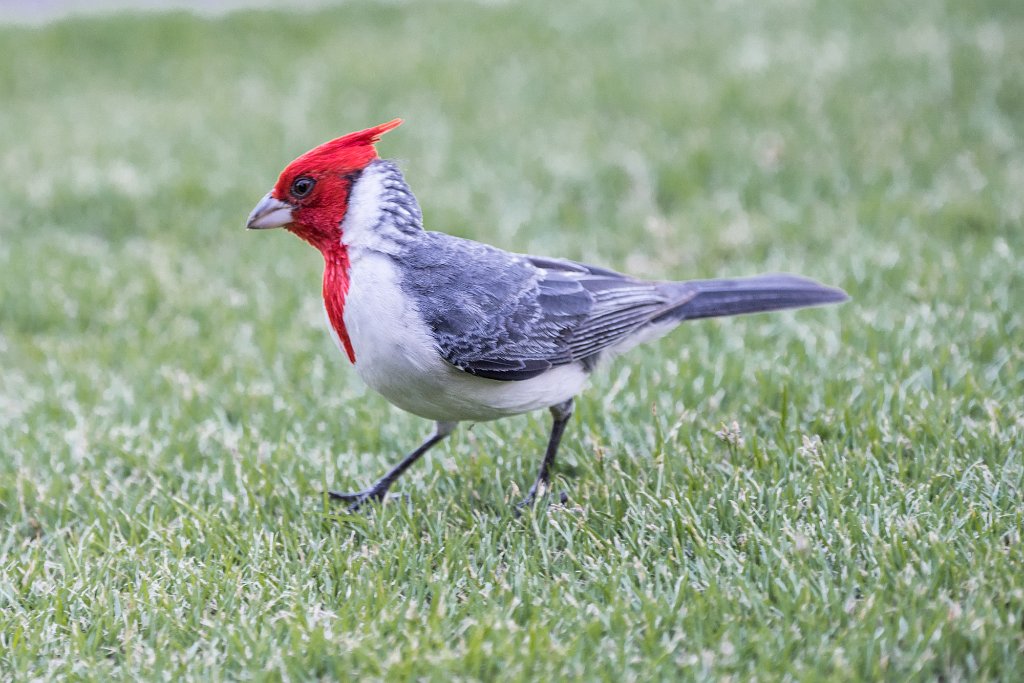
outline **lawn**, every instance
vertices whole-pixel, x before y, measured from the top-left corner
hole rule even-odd
[[[75,17],[39,26],[0,25],[0,679],[403,679],[1018,680],[1024,675],[1024,10],[1022,2],[655,1],[352,3],[300,12],[250,11],[202,18],[179,12]],[[367,485],[431,429],[364,388],[326,333],[319,297],[321,257],[287,232],[246,233],[243,220],[288,161],[320,141],[400,116],[407,122],[380,143],[382,155],[400,160],[431,227],[521,251],[566,256],[658,279],[795,271],[847,289],[853,300],[840,307],[694,323],[615,362],[578,402],[553,483],[570,498],[515,519],[511,508],[532,480],[548,433],[547,413],[462,427],[397,484],[408,497],[353,517],[324,500],[323,490]]]

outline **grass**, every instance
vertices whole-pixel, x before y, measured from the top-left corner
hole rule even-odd
[[[75,18],[38,27],[0,27],[0,372],[0,677],[19,679],[500,679],[1018,680],[1024,672],[1024,400],[1024,7],[1019,2],[703,3],[381,3],[360,0],[307,13],[247,12],[206,19],[175,13]],[[511,505],[531,481],[547,434],[543,413],[461,429],[399,482],[411,500],[355,517],[340,516],[320,492],[366,484],[427,433],[429,426],[365,390],[322,329],[318,254],[286,233],[246,234],[243,219],[289,159],[327,138],[395,117],[408,119],[380,148],[403,165],[431,226],[523,251],[573,257],[651,277],[706,277],[793,270],[845,288],[854,299],[844,307],[692,324],[618,362],[580,400],[555,478],[571,501],[513,519]]]

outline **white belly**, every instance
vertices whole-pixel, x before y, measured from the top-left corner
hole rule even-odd
[[[437,421],[484,421],[521,413],[561,403],[580,392],[586,383],[586,374],[578,364],[557,367],[537,377],[521,381],[508,382],[476,377],[463,372],[446,363],[437,352],[431,334],[412,304],[401,292],[397,273],[390,257],[369,250],[360,254],[351,252],[350,288],[345,302],[344,321],[354,349],[356,371],[367,384],[397,406],[411,413]]]

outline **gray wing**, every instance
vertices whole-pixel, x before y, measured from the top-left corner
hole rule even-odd
[[[680,291],[669,284],[642,282],[612,271],[568,261],[513,254],[479,243],[433,232],[425,233],[403,252],[403,286],[412,295],[432,332],[439,353],[452,365],[477,376],[506,381],[526,380],[556,366],[580,361],[591,368],[598,354],[681,302]]]

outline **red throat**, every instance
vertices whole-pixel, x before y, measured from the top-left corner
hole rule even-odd
[[[378,157],[374,146],[381,135],[403,123],[399,118],[389,122],[327,142],[298,157],[281,173],[271,195],[280,201],[292,203],[292,222],[287,225],[287,229],[317,248],[324,256],[323,297],[329,321],[351,362],[355,363],[355,353],[344,322],[345,299],[349,288],[350,263],[347,249],[341,240],[342,228],[354,176]],[[297,196],[293,189],[296,178],[304,178],[312,188]]]
[[[350,267],[347,250],[340,244],[338,250],[332,254],[324,253],[325,263],[325,268],[323,276],[323,298],[326,312],[330,324],[335,331],[351,363],[356,361],[354,350],[343,319],[346,298],[350,282],[349,277]]]
[[[355,353],[345,325],[343,316],[346,296],[349,288],[350,263],[347,248],[341,241],[343,223],[351,182],[346,178],[326,178],[321,182],[323,193],[327,200],[322,205],[297,209],[295,213],[297,220],[286,228],[318,249],[324,257],[323,298],[329,322],[336,333],[350,361],[355,364]]]

